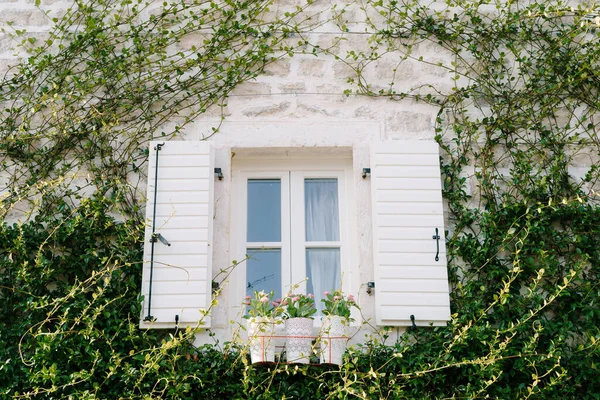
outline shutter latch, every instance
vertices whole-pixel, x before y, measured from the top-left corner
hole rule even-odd
[[[432,236],[432,239],[436,240],[437,250],[435,258],[435,261],[439,261],[439,242],[440,238],[438,228],[435,228],[435,235]]]

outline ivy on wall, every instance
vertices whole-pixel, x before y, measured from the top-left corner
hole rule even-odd
[[[2,195],[3,219],[25,210],[27,216],[20,224],[0,226],[0,395],[7,398],[303,398],[592,398],[599,392],[600,340],[600,264],[600,208],[598,204],[600,144],[597,131],[600,51],[598,5],[561,2],[466,2],[368,1],[360,4],[370,33],[370,51],[350,50],[345,61],[356,70],[356,94],[427,103],[439,108],[436,136],[443,150],[444,193],[451,216],[448,249],[451,272],[453,318],[448,326],[407,332],[398,343],[371,342],[350,351],[342,369],[288,366],[250,367],[244,346],[228,345],[192,347],[193,331],[139,331],[142,223],[138,189],[147,141],[162,132],[168,137],[179,134],[195,117],[224,102],[236,85],[261,73],[267,62],[294,52],[287,40],[288,32],[304,32],[311,23],[302,7],[280,19],[268,19],[268,2],[167,2],[158,10],[136,1],[78,1],[45,40],[21,43],[29,55],[1,84],[0,156],[7,189]],[[425,84],[402,90],[402,67],[411,63],[439,69],[455,83],[448,89]],[[393,57],[395,76],[385,88],[369,82],[368,65]],[[427,45],[451,56],[452,64],[422,58],[418,47]],[[194,36],[195,47],[184,48],[185,39]],[[316,47],[315,54],[326,56],[327,50]]]

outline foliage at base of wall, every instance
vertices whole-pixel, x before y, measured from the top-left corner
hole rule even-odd
[[[193,348],[193,331],[143,331],[138,328],[140,309],[141,228],[137,223],[117,222],[108,215],[109,203],[104,197],[84,200],[77,209],[63,208],[53,219],[37,220],[21,225],[1,226],[0,241],[5,244],[0,256],[0,295],[4,303],[0,310],[0,396],[7,398],[180,398],[282,399],[347,398],[376,399],[474,397],[477,393],[499,398],[593,398],[600,390],[598,379],[600,354],[594,345],[600,316],[596,305],[598,286],[589,277],[589,265],[574,275],[568,285],[562,279],[543,297],[520,295],[518,290],[508,290],[503,301],[494,301],[494,291],[481,290],[495,285],[496,276],[510,276],[510,270],[497,268],[485,278],[488,282],[465,283],[453,297],[459,313],[447,328],[422,328],[404,335],[398,343],[370,343],[350,351],[342,368],[286,365],[272,366],[251,366],[244,346],[225,344]],[[578,221],[577,231],[585,231],[600,219],[599,211],[576,204],[557,207],[558,216]],[[540,220],[533,212],[528,234],[531,240],[546,234],[545,230],[534,231]],[[597,252],[597,245],[585,240],[587,251]],[[494,309],[483,315],[481,309],[494,302]],[[556,298],[548,307],[543,306],[554,293]],[[507,217],[516,211],[506,209]]]

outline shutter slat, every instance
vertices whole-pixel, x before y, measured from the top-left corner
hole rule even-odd
[[[153,279],[154,282],[163,281],[170,281],[177,282],[181,281],[185,282],[192,281],[202,281],[205,277],[207,273],[207,268],[192,266],[182,267],[181,264],[170,266],[163,264],[157,264],[155,261]]]
[[[404,267],[417,266],[432,266],[435,262],[434,260],[432,263],[432,258],[430,254],[422,253],[402,253],[400,257],[397,253],[392,253],[380,252],[379,257],[379,266],[400,266]],[[440,260],[445,256],[445,250],[440,249]],[[444,264],[444,270],[446,268]]]
[[[157,205],[160,204],[164,206],[157,208],[157,216],[161,217],[170,216],[208,216],[208,204],[194,203],[187,203],[179,204],[175,207],[167,207],[170,203],[161,203],[163,204],[157,202]],[[152,203],[149,203],[149,206],[152,206]],[[168,205],[165,208],[164,205]]]
[[[383,215],[388,214],[393,214],[400,215],[398,214],[411,215],[438,215],[442,212],[439,208],[439,204],[435,202],[426,202],[416,203],[408,202],[404,203],[396,202],[380,202],[378,212]]]
[[[444,220],[439,162],[438,144],[430,141],[388,141],[374,144],[372,151],[371,168],[373,203],[376,320],[378,325],[411,326],[410,315],[414,315],[417,325],[443,325],[450,319],[449,296],[444,231]],[[439,247],[439,261],[435,262],[436,242],[432,237],[437,227],[440,236]]]
[[[172,141],[154,142],[150,143],[149,167],[147,192],[146,223],[142,293],[144,297],[142,320],[139,326],[147,328],[166,328],[175,326],[175,316],[179,315],[179,327],[196,326],[202,315],[198,310],[209,308],[211,300],[211,256],[214,165],[212,150],[210,142]],[[168,246],[159,241],[154,244],[154,257],[151,300],[149,297],[152,222],[154,203],[154,183],[156,155],[155,149],[156,143],[165,143],[158,154],[158,169],[155,231],[172,245]],[[148,301],[150,301],[150,313],[156,320],[151,323],[143,320],[148,313]],[[210,318],[203,318],[203,326],[210,326]]]
[[[156,205],[165,204],[163,205],[176,204],[209,204],[207,199],[204,198],[204,196],[199,196],[198,192],[180,191],[158,191]],[[153,198],[149,204],[152,205]]]
[[[195,192],[198,196],[205,192],[209,189],[209,179],[160,179],[159,177],[158,184],[159,190],[163,191],[188,192]],[[153,190],[154,190],[153,184],[148,186]],[[160,159],[159,162],[160,165]]]
[[[382,202],[397,202],[402,203],[425,202],[437,202],[439,198],[439,190],[380,190],[375,194],[375,200]]]
[[[207,264],[208,262],[206,254],[202,255],[194,254],[185,254],[165,255],[155,254],[154,263],[156,267],[168,267],[174,270],[180,268],[186,269],[193,267],[199,267]]]
[[[438,192],[441,190],[441,183],[439,178],[405,178],[379,177],[378,184],[380,190],[391,189],[395,190],[399,189],[408,190],[432,190]],[[416,167],[411,168],[416,170]]]

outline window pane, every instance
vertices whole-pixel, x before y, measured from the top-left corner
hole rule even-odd
[[[264,250],[258,249],[252,249],[248,248],[247,253],[252,257],[246,261],[246,295],[252,296],[255,290],[259,291],[263,290],[267,293],[271,291],[275,292],[275,299],[281,299],[281,249],[268,249]]]
[[[334,178],[332,179],[305,179],[305,215],[306,237],[307,241],[339,241],[339,222],[338,199],[338,180]]]
[[[281,242],[281,184],[279,179],[261,179],[259,180],[248,180],[247,242]]]
[[[324,297],[324,291],[331,292],[341,287],[340,248],[313,248],[306,250],[307,274],[308,279],[307,288],[307,292],[315,295],[315,303],[317,310],[317,315],[321,315],[324,305],[321,301]]]

